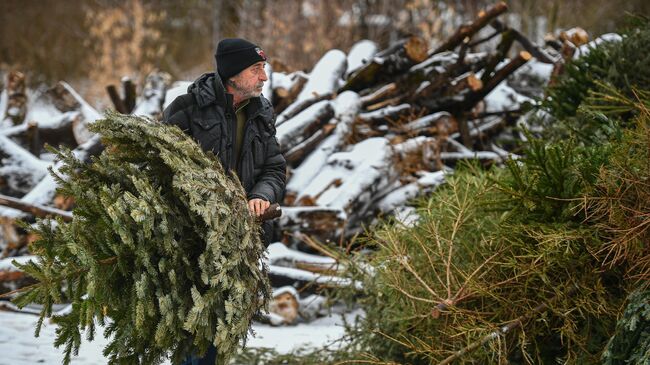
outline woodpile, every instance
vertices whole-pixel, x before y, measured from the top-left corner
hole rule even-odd
[[[327,52],[310,72],[272,72],[269,76],[270,95],[276,112],[277,137],[288,164],[288,179],[282,217],[276,221],[282,242],[270,245],[269,265],[271,282],[277,290],[269,323],[285,324],[312,317],[303,310],[305,296],[317,296],[318,289],[359,285],[339,277],[339,262],[318,249],[327,245],[350,246],[354,237],[370,227],[377,217],[393,216],[405,225],[413,224],[418,216],[409,203],[444,183],[445,174],[451,173],[459,160],[476,160],[485,165],[501,163],[512,155],[518,139],[525,138],[514,128],[525,107],[560,68],[574,42],[584,43],[584,33],[576,30],[565,33],[559,41],[548,41],[545,48],[534,44],[517,31],[497,20],[507,9],[506,3],[498,3],[458,29],[456,33],[435,47],[414,35],[380,50],[373,42],[365,40],[354,46],[348,55],[338,49]],[[58,215],[68,219],[74,203],[56,196],[56,182],[47,171],[59,169],[43,146],[67,146],[84,161],[101,150],[98,138],[89,133],[85,126],[102,116],[63,81],[43,93],[31,95],[25,89],[24,75],[16,72],[8,75],[0,123],[0,247],[4,257],[28,254],[29,237],[14,224],[19,218],[33,223],[35,217]],[[160,118],[162,109],[187,88],[187,82],[174,89],[168,74],[154,73],[147,77],[138,98],[132,80],[122,79],[121,92],[114,84],[106,88],[117,111]],[[0,282],[20,280],[20,275],[0,272]],[[499,40],[494,50],[475,51],[491,40]],[[530,78],[542,79],[531,91]]]
[[[363,62],[347,57],[354,70],[340,66],[342,56],[336,51],[326,53],[310,73],[273,73],[274,104],[277,112],[277,136],[289,166],[289,175],[282,217],[279,223],[286,244],[298,244],[295,233],[302,232],[323,243],[346,241],[368,227],[377,216],[395,215],[400,219],[409,210],[408,201],[424,194],[444,182],[444,173],[451,171],[459,160],[475,159],[484,164],[497,164],[508,158],[518,136],[513,130],[525,103],[532,103],[531,99],[519,91],[518,81],[525,78],[527,73],[543,74],[547,82],[554,65],[560,58],[557,51],[535,45],[516,30],[505,25],[497,18],[507,10],[506,3],[498,3],[458,29],[454,34],[437,46],[431,48],[415,35],[399,41],[384,50],[363,54]],[[477,52],[476,48],[492,39],[499,40],[494,50]],[[333,80],[338,80],[338,88],[332,88]]]

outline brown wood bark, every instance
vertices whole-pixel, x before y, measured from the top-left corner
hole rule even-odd
[[[269,220],[273,220],[273,219],[281,217],[282,213],[281,206],[277,203],[273,203],[259,216],[255,219],[259,222],[263,222]]]
[[[496,30],[501,32],[505,32],[507,31],[513,34],[514,38],[524,49],[541,62],[545,63],[554,64],[556,61],[545,51],[540,47],[536,45],[526,37],[518,31],[505,25],[497,19],[495,19],[491,22],[491,26]]]
[[[479,80],[473,72],[469,72],[469,73],[462,75],[458,78],[452,81],[451,85],[445,89],[444,96],[450,96],[458,94],[465,90],[471,90],[473,93],[483,88],[483,83],[480,78]]]
[[[458,65],[450,68],[447,72],[439,75],[426,86],[422,88],[416,93],[411,96],[411,101],[421,101],[429,99],[442,99],[456,96],[462,92],[479,90],[483,85],[480,79],[476,78],[473,72],[468,73],[454,77],[461,65]]]
[[[279,126],[288,120],[292,118],[309,107],[323,100],[327,100],[332,98],[332,94],[325,94],[320,96],[308,99],[303,100],[298,102],[295,102],[290,105],[277,117],[276,122],[276,127]]]
[[[274,296],[269,304],[269,311],[283,318],[283,324],[293,324],[298,316],[299,312],[299,304],[298,299],[292,293],[288,292],[284,292],[276,296]]]
[[[347,90],[358,91],[374,85],[380,84],[406,71],[412,66],[423,61],[427,58],[427,50],[426,43],[422,38],[416,37],[410,37],[409,39],[395,47],[395,51],[379,53],[373,60],[356,71],[349,77],[345,85],[341,88],[340,92]]]
[[[385,85],[371,93],[365,96],[361,97],[361,103],[362,107],[366,107],[369,105],[375,104],[384,99],[393,96],[397,92],[399,92],[398,86],[396,82],[392,82],[386,85]]]
[[[473,109],[475,105],[479,102],[501,82],[532,58],[528,52],[522,51],[505,66],[497,71],[487,82],[484,82],[482,87],[478,90],[473,91],[469,89],[463,90],[461,93],[451,97],[437,98],[429,98],[421,101],[422,105],[426,107],[431,111],[435,111],[446,110],[457,116],[468,113]]]
[[[26,130],[26,134],[28,149],[31,153],[37,157],[40,156],[41,148],[42,146],[40,142],[40,136],[38,127],[38,123],[34,121],[30,121]]]
[[[116,86],[111,84],[106,87],[107,92],[114,106],[116,111],[124,114],[128,114],[132,113],[135,107],[136,99],[136,87],[130,78],[124,78],[122,81],[122,91],[123,97],[121,97],[118,91]]]
[[[16,222],[16,218],[10,217],[0,216],[0,232],[2,236],[5,243],[5,246],[0,256],[2,258],[9,256],[9,254],[19,249],[25,245],[26,240],[26,232],[19,228]]]
[[[407,95],[399,95],[388,99],[384,100],[375,104],[367,106],[366,109],[369,111],[373,111],[384,108],[388,106],[395,106],[401,103],[403,101],[402,100],[406,99]]]
[[[489,9],[488,10],[479,12],[477,18],[471,23],[463,25],[449,38],[446,41],[433,51],[433,54],[448,50],[452,50],[462,43],[464,39],[468,37],[470,38],[481,29],[485,27],[490,21],[508,10],[507,4],[503,2],[499,2]]]
[[[53,208],[45,206],[33,204],[26,203],[16,198],[0,194],[0,205],[2,205],[22,211],[30,214],[36,217],[42,218],[49,217],[61,217],[65,221],[72,221],[72,213]]]
[[[55,86],[49,89],[46,93],[49,97],[49,101],[54,105],[56,109],[64,113],[67,112],[79,110],[81,106],[79,102],[67,89],[62,82],[58,82]]]
[[[20,271],[12,271],[0,270],[0,282],[16,281],[17,280],[22,279],[25,277],[25,273]]]
[[[123,101],[125,109],[127,112],[127,114],[132,112],[134,110],[136,103],[136,87],[132,80],[126,77],[122,82],[124,97]]]
[[[502,60],[506,58],[515,39],[515,34],[511,30],[507,30],[502,32],[502,36],[501,41],[497,48],[496,52],[490,57],[484,70],[481,79],[484,83],[492,77],[494,69]]]
[[[302,160],[318,146],[320,142],[330,135],[332,131],[336,128],[336,124],[326,124],[305,140],[301,143],[288,150],[284,155],[286,162],[293,166],[297,166]]]
[[[483,88],[476,92],[474,96],[471,100],[476,101],[482,99],[499,84],[503,81],[510,75],[527,62],[532,58],[531,54],[525,51],[521,51],[520,53],[505,66],[497,71],[491,79],[484,83]]]
[[[439,132],[443,130],[446,134],[455,132],[457,128],[457,123],[455,118],[451,114],[443,112],[439,112],[432,115],[422,117],[396,128],[396,132],[402,135],[405,135],[409,138],[422,135],[427,136],[437,136]]]
[[[566,40],[562,42],[562,45],[560,51],[562,56],[559,61],[555,63],[551,74],[551,78],[549,82],[549,86],[554,85],[557,81],[559,76],[563,74],[565,69],[565,65],[568,61],[572,59],[576,51],[576,48],[570,41]]]
[[[114,106],[116,111],[123,114],[127,114],[127,110],[123,100],[120,96],[115,85],[111,84],[106,87],[106,90]]]
[[[292,77],[297,78],[295,82],[290,89],[278,88],[274,88],[274,93],[273,97],[274,103],[274,110],[276,114],[279,114],[295,101],[297,97],[300,93],[309,79],[300,73],[295,73]]]
[[[280,147],[282,153],[286,153],[310,138],[315,133],[334,117],[334,110],[330,102],[323,102],[321,107],[319,109],[319,105],[314,105],[313,108],[305,112],[311,113],[312,109],[316,109],[313,114],[309,115],[310,119],[303,123],[299,124],[292,124],[291,121],[284,123],[278,127],[276,136],[277,136]],[[296,118],[303,118],[302,114],[295,117]]]
[[[402,104],[395,106],[389,106],[381,109],[375,110],[372,112],[362,113],[357,116],[358,121],[371,125],[376,124],[393,123],[399,120],[417,112],[414,107],[408,104]]]
[[[287,234],[297,231],[307,235],[316,237],[323,242],[327,240],[337,240],[339,237],[345,224],[344,214],[340,209],[321,207],[307,206],[305,207],[283,207],[283,215],[279,221],[280,230]]]

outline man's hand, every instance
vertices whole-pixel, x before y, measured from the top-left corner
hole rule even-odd
[[[256,198],[248,201],[248,205],[250,212],[256,216],[260,216],[270,205],[270,202],[262,199]]]

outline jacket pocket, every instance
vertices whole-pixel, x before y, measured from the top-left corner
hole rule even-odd
[[[195,121],[195,130],[193,134],[194,138],[205,152],[211,151],[217,156],[222,148],[223,129],[222,123],[220,123],[215,119],[200,119]]]

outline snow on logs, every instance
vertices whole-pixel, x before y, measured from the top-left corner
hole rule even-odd
[[[306,84],[298,96],[296,101],[300,101],[327,94],[332,94],[339,88],[339,81],[343,76],[347,68],[347,57],[342,51],[334,49],[327,52],[317,63],[314,67]]]
[[[298,192],[303,190],[325,166],[330,155],[339,150],[345,145],[345,137],[351,133],[351,129],[360,108],[359,96],[353,92],[343,92],[333,102],[334,116],[333,122],[336,126],[332,134],[319,144],[317,148],[305,158],[303,162],[293,170],[287,185],[286,202],[291,205],[296,200]]]
[[[287,120],[295,116],[313,104],[325,99],[329,99],[339,87],[340,80],[343,76],[347,67],[347,57],[342,51],[334,49],[327,52],[317,63],[310,74],[304,86],[299,92],[295,101],[279,114],[276,120],[277,127]]]
[[[346,78],[352,73],[359,69],[365,64],[371,61],[373,56],[377,53],[378,47],[376,43],[372,41],[368,40],[363,40],[354,44],[350,50],[347,59],[347,69],[345,73]]]
[[[47,169],[50,164],[41,160],[12,140],[0,134],[0,177],[2,177],[3,183],[2,190],[6,189],[9,194],[27,193],[42,180],[48,173]]]
[[[341,90],[348,90],[359,91],[379,81],[384,81],[388,80],[395,75],[407,70],[412,66],[423,61],[427,58],[427,47],[425,41],[421,38],[413,36],[397,43],[385,50],[376,54],[372,61],[366,64],[350,75],[347,81]]]
[[[444,176],[460,160],[475,159],[487,164],[503,162],[510,155],[506,147],[492,138],[499,135],[499,142],[520,137],[508,131],[522,111],[521,105],[532,101],[516,86],[531,73],[542,82],[534,84],[539,90],[526,89],[526,95],[536,94],[548,82],[552,65],[523,67],[532,59],[531,52],[547,61],[554,59],[552,50],[547,51],[529,41],[519,33],[493,22],[508,9],[505,3],[497,3],[466,24],[431,51],[421,39],[413,36],[396,42],[384,50],[377,50],[375,44],[364,40],[354,45],[347,57],[347,67],[342,75],[343,56],[339,51],[327,53],[307,76],[299,73],[271,75],[279,81],[274,95],[282,93],[284,103],[293,98],[291,103],[283,106],[276,122],[280,144],[290,166],[284,205],[287,216],[281,219],[280,226],[288,236],[295,237],[295,232],[307,233],[323,241],[333,241],[357,232],[378,214],[399,214],[411,199],[433,189],[444,181]],[[489,24],[497,30],[502,39],[494,51],[471,53],[472,47],[486,39],[472,39]],[[507,59],[513,40],[524,44],[526,49]],[[315,91],[314,84],[329,85]],[[337,109],[348,109],[343,118]],[[342,107],[342,100],[350,102],[347,108]],[[332,87],[340,77],[340,87]]]
[[[289,151],[314,135],[315,132],[323,129],[320,128],[334,116],[334,110],[331,102],[327,100],[323,100],[311,106],[286,122],[277,127],[276,135],[282,152],[285,153]]]

